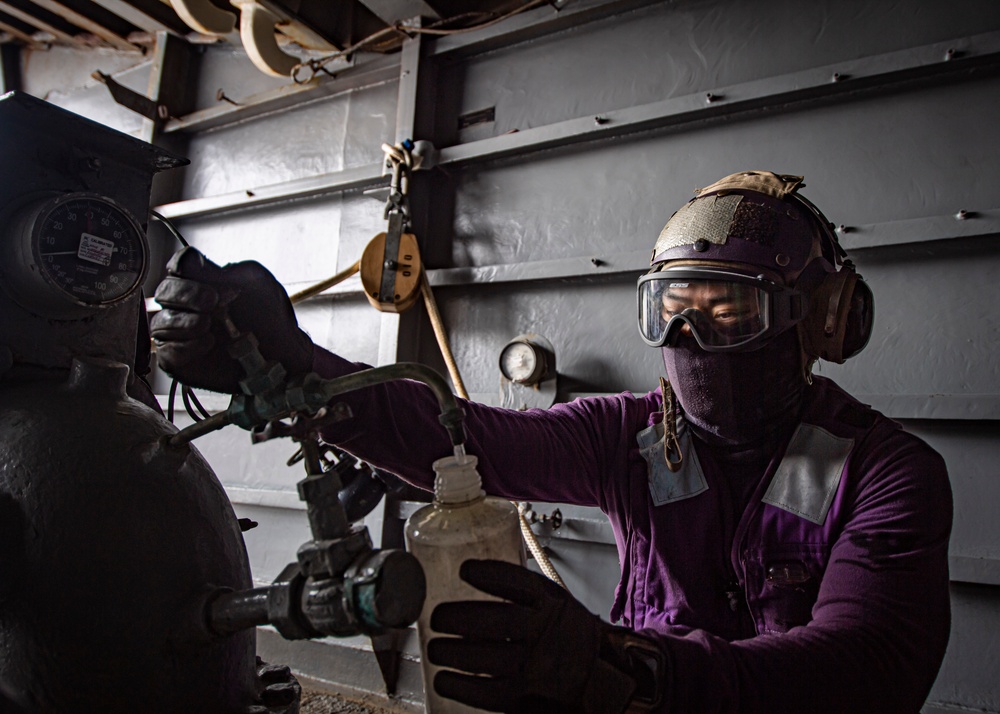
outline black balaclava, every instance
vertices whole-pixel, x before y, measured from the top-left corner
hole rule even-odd
[[[711,445],[733,450],[755,448],[781,437],[798,418],[805,387],[798,336],[794,328],[776,336],[761,348],[746,352],[709,353],[701,349],[692,337],[681,335],[676,346],[661,348],[668,379],[675,393],[684,417],[696,435]]]
[[[655,242],[651,264],[654,270],[673,264],[733,270],[747,274],[757,273],[808,294],[824,275],[837,269],[823,251],[824,219],[795,197],[802,178],[752,170],[731,175],[707,188],[672,216]],[[705,352],[690,335],[678,334],[674,345],[661,347],[667,374],[686,422],[700,439],[724,452],[766,451],[789,432],[798,419],[806,387],[802,349],[797,328],[792,325],[748,351]]]

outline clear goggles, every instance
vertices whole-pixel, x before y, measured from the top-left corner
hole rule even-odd
[[[804,307],[801,293],[760,275],[752,276],[722,269],[682,266],[651,271],[639,279],[637,289],[639,331],[644,341],[652,347],[674,346],[679,336],[687,329],[701,348],[709,352],[748,351],[763,345],[769,338],[784,331],[802,319]]]

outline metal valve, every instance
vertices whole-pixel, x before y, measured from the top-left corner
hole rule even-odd
[[[551,513],[545,514],[540,514],[533,509],[531,503],[524,503],[523,515],[529,524],[540,523],[547,524],[554,530],[560,528],[563,522],[563,516],[560,509],[556,508]]]

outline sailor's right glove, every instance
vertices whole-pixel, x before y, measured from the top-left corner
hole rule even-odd
[[[241,391],[239,381],[247,376],[240,365],[227,351],[233,340],[226,319],[242,334],[253,333],[264,359],[281,363],[290,378],[310,372],[312,368],[313,342],[298,326],[293,308],[285,290],[272,274],[259,263],[250,261],[218,267],[196,249],[187,247],[177,252],[167,264],[167,276],[156,289],[155,299],[164,308],[152,317],[150,330],[160,368],[187,385],[235,395]]]
[[[435,637],[428,642],[428,656],[431,663],[461,671],[437,671],[433,685],[438,694],[484,710],[524,714],[614,714],[651,711],[659,705],[669,683],[665,655],[650,638],[602,622],[559,585],[518,565],[496,560],[468,560],[460,566],[460,577],[473,586],[504,601],[466,601],[441,603],[432,611],[431,628],[437,632],[458,637]]]

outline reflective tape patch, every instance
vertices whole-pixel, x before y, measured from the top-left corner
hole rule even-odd
[[[854,447],[854,439],[838,437],[819,427],[801,423],[796,430],[763,498],[762,502],[795,514],[820,526],[824,523],[841,480],[845,465]]]
[[[664,453],[664,432],[662,423],[657,423],[639,432],[636,437],[640,452],[647,464],[647,473],[650,492],[654,505],[658,506],[691,498],[709,489],[689,433],[683,428],[677,436],[684,456],[680,470],[672,473],[667,466]]]
[[[690,202],[681,208],[673,215],[659,235],[653,251],[654,256],[672,248],[693,244],[699,240],[721,245],[726,243],[730,227],[739,204],[743,199],[742,195],[732,194],[724,196],[714,196]]]

